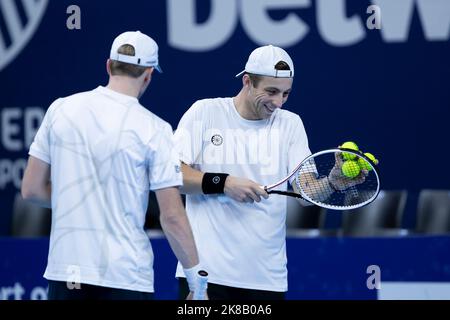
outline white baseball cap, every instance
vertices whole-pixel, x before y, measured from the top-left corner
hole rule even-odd
[[[159,65],[158,56],[158,45],[153,39],[139,31],[133,32],[125,32],[119,35],[113,42],[110,55],[110,59],[113,60],[136,65],[146,67],[153,67],[161,73],[163,73]],[[118,53],[118,49],[124,45],[130,45],[134,47],[135,51],[135,55],[133,56],[125,55]]]
[[[256,49],[251,53],[245,66],[245,70],[244,70],[235,76],[238,77],[246,73],[265,76],[283,78],[294,78],[294,66],[292,60],[286,51],[281,48],[271,45],[266,45],[268,46],[263,46]],[[276,70],[275,65],[281,61],[286,62],[291,70]]]

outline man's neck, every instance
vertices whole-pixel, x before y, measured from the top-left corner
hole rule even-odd
[[[119,93],[133,97],[137,98],[139,97],[140,89],[137,83],[134,79],[130,79],[125,77],[121,77],[115,76],[114,77],[110,77],[109,84],[108,82],[107,88]]]
[[[251,107],[246,99],[245,98],[244,94],[245,96],[244,90],[241,90],[238,95],[233,98],[234,105],[237,111],[241,117],[247,120],[260,120]]]

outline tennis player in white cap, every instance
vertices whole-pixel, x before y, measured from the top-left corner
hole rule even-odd
[[[276,46],[268,45],[256,49],[250,54],[244,70],[236,76],[242,79],[242,89],[235,97],[208,99],[196,101],[182,118],[175,133],[176,143],[182,163],[184,185],[181,190],[186,194],[186,208],[203,266],[209,270],[208,294],[210,299],[284,299],[288,288],[286,248],[285,241],[286,197],[272,196],[268,200],[268,194],[260,187],[282,179],[296,166],[299,159],[305,159],[310,153],[307,136],[302,121],[299,116],[282,108],[291,93],[294,75],[294,64],[286,51]],[[188,293],[188,285],[180,263],[176,273],[180,280],[181,292]]]
[[[158,60],[158,44],[143,32],[124,32],[115,39],[106,65],[110,80],[106,87],[100,86],[93,90],[58,99],[50,106],[29,151],[30,156],[22,184],[22,194],[24,198],[44,206],[51,207],[53,212],[48,263],[44,276],[49,282],[49,299],[151,299],[154,291],[153,253],[149,239],[143,228],[150,190],[155,191],[160,209],[162,226],[173,250],[188,276],[192,296],[198,283],[200,267],[195,243],[178,190],[182,183],[179,159],[173,148],[171,126],[143,107],[138,101],[150,83],[155,69],[161,72]]]

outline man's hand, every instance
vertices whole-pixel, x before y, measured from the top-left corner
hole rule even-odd
[[[225,182],[224,191],[225,195],[239,202],[247,203],[260,202],[262,197],[266,199],[269,197],[269,194],[258,184],[250,180],[231,176],[228,176]]]
[[[328,176],[328,180],[332,187],[338,191],[342,191],[347,189],[353,186],[363,183],[368,174],[368,170],[362,169],[359,175],[354,178],[349,178],[345,176],[342,172],[342,166],[344,161],[337,152],[335,155],[336,162],[333,168]]]

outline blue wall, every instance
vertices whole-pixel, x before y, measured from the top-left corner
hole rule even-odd
[[[446,0],[408,0],[402,1],[380,0],[321,0],[314,1],[274,0],[264,19],[258,22],[257,2],[237,0],[224,1],[218,0],[164,0],[145,1],[129,0],[125,6],[119,1],[94,1],[38,0],[37,4],[45,4],[42,17],[26,42],[21,31],[14,35],[4,7],[0,16],[0,125],[0,235],[9,233],[12,199],[18,189],[30,138],[38,125],[43,112],[54,99],[106,83],[105,63],[113,37],[126,30],[140,30],[154,37],[160,45],[160,61],[165,74],[155,76],[150,88],[141,101],[145,106],[175,126],[186,109],[198,98],[235,95],[240,88],[240,81],[233,76],[243,69],[247,56],[256,46],[269,42],[282,45],[290,52],[295,62],[296,76],[292,95],[285,107],[301,115],[310,139],[310,146],[313,151],[336,146],[346,140],[355,140],[363,149],[378,155],[384,189],[408,189],[414,197],[423,188],[450,188],[450,173],[445,162],[450,156],[448,141],[450,62],[450,3]],[[381,7],[382,30],[366,29],[367,7],[373,3]],[[69,30],[65,24],[70,15],[66,13],[67,7],[74,4],[81,8],[81,30]],[[25,28],[40,16],[37,7],[29,17],[21,1],[16,1],[19,25]],[[195,34],[194,28],[179,26],[189,14],[183,4],[195,9],[197,26],[204,34]],[[274,25],[261,34],[267,19]],[[409,203],[410,222],[416,203]],[[281,30],[288,20],[295,25]],[[8,53],[14,57],[5,63]],[[20,51],[14,48],[23,41]],[[306,27],[304,37],[299,33]],[[177,33],[183,41],[177,40]]]

